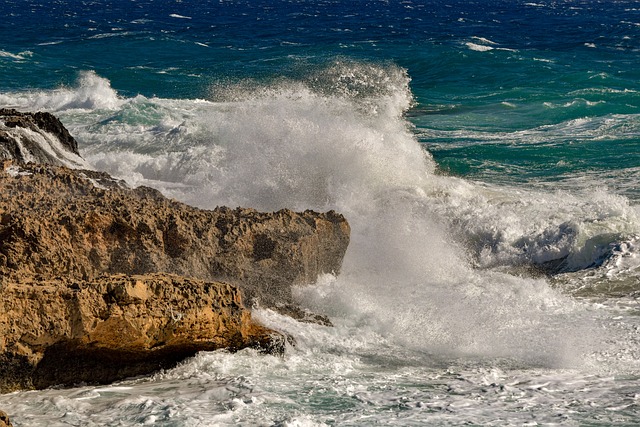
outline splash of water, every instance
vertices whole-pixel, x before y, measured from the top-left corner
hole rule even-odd
[[[0,103],[7,107],[19,109],[25,109],[37,111],[42,110],[58,113],[70,110],[110,110],[120,108],[125,101],[118,96],[108,80],[99,76],[94,71],[82,71],[75,87],[64,87],[50,91],[35,91],[16,93],[6,93],[0,94]]]

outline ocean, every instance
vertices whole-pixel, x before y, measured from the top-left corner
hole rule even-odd
[[[0,107],[49,111],[57,115],[79,142],[79,150],[91,167],[198,207],[241,206],[273,211],[282,208],[340,211],[351,223],[352,237],[341,272],[295,289],[295,299],[306,308],[329,316],[335,327],[302,323],[258,307],[253,314],[264,324],[292,335],[296,342],[282,357],[261,355],[253,351],[201,353],[173,369],[111,385],[0,394],[0,408],[9,413],[16,426],[224,426],[514,425],[633,426],[640,422],[640,2],[628,0],[545,0],[427,1],[395,0],[3,0],[0,4]]]

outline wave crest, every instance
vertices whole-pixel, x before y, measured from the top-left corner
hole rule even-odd
[[[111,110],[119,108],[125,102],[112,87],[108,79],[99,76],[93,71],[81,71],[74,87],[63,87],[48,91],[39,91],[17,92],[0,94],[0,104],[13,108],[37,111],[46,111],[58,113],[70,110]]]
[[[240,82],[219,82],[210,88],[209,98],[215,102],[232,102],[271,98],[281,96],[292,98],[311,95],[326,99],[338,99],[350,102],[352,106],[367,115],[375,115],[400,116],[414,105],[414,98],[409,86],[410,80],[407,70],[392,63],[379,64],[342,59],[338,59],[325,66],[304,68],[294,73],[295,77],[286,78],[282,77],[275,78],[266,84],[263,80],[246,79]]]

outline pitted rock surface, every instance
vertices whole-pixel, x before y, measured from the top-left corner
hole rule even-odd
[[[20,164],[6,161],[0,172],[0,276],[17,282],[22,275],[40,275],[46,278],[58,276],[87,280],[91,280],[102,274],[140,274],[166,272],[206,280],[224,280],[242,288],[251,302],[259,301],[262,306],[271,307],[291,303],[291,286],[313,283],[321,273],[338,273],[349,241],[349,225],[341,215],[331,211],[326,213],[281,211],[265,213],[250,209],[221,207],[210,211],[198,209],[164,197],[157,191],[143,186],[134,190],[115,186],[108,188],[97,182],[98,173],[48,165]]]
[[[46,280],[37,277],[3,285],[0,295],[0,392],[18,389],[43,388],[54,385],[72,385],[78,383],[105,383],[170,367],[199,351],[208,351],[222,348],[233,350],[249,347],[272,353],[283,352],[283,336],[252,321],[250,311],[243,304],[241,294],[237,288],[229,284],[200,281],[167,274],[102,276],[90,281],[57,278]]]

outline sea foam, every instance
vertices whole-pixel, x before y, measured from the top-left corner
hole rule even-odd
[[[49,91],[16,92],[0,93],[0,103],[8,107],[38,111],[43,110],[57,113],[70,110],[108,110],[120,107],[124,102],[111,87],[110,82],[106,79],[99,76],[93,71],[80,72],[76,87],[71,88],[65,87]]]

